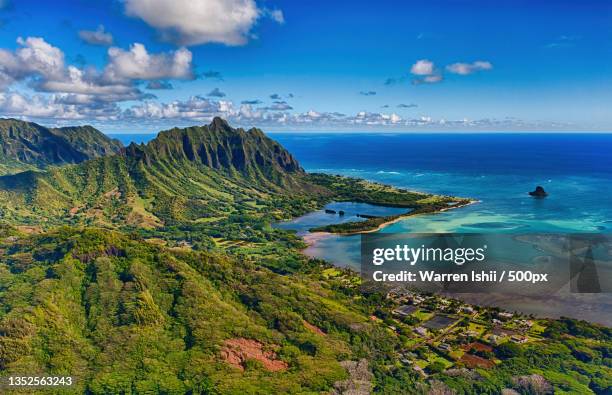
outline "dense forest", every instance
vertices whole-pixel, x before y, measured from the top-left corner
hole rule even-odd
[[[130,145],[119,152],[60,167],[36,168],[0,178],[0,376],[72,376],[75,382],[71,388],[53,388],[49,393],[138,394],[352,393],[483,394],[611,393],[612,383],[612,331],[605,327],[571,319],[550,320],[517,315],[500,326],[492,324],[502,316],[499,310],[465,306],[459,301],[444,300],[434,295],[411,296],[411,312],[396,313],[402,304],[387,291],[364,286],[358,274],[300,254],[305,242],[293,233],[271,227],[272,222],[317,209],[331,201],[352,201],[406,208],[411,213],[429,213],[470,202],[466,199],[428,195],[338,176],[306,173],[289,152],[258,130],[234,129],[218,118],[211,125],[165,131],[147,145]],[[414,332],[432,322],[444,304],[445,316],[456,320],[448,329],[428,328],[426,338]],[[505,332],[508,340],[494,342],[487,334]],[[530,329],[518,328],[527,321]]]

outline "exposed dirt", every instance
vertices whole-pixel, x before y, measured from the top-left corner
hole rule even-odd
[[[306,321],[303,321],[305,328],[314,333],[322,336],[326,336],[327,334],[319,328],[316,326],[311,324]]]
[[[478,342],[474,342],[464,345],[463,347],[465,351],[475,350],[476,351],[492,352],[493,351],[493,347]]]
[[[274,372],[282,371],[286,370],[288,366],[284,361],[278,360],[275,351],[264,350],[263,344],[254,340],[242,338],[229,339],[224,342],[224,346],[221,351],[221,358],[231,365],[241,370],[244,370],[244,363],[248,360],[258,360],[268,370]]]
[[[38,234],[42,232],[42,228],[38,226],[30,226],[24,225],[22,226],[16,226],[16,230],[17,229],[21,232],[28,234]]]
[[[495,366],[494,362],[489,360],[472,354],[467,353],[462,356],[460,360],[464,363],[466,367],[472,368],[479,367],[487,369]]]

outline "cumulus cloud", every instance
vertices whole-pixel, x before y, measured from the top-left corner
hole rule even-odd
[[[227,95],[223,92],[218,89],[220,88],[214,88],[210,93],[209,91],[208,96],[213,97],[221,98],[226,96]]]
[[[19,37],[16,42],[22,47],[13,52],[0,49],[0,80],[4,88],[14,82],[30,76],[35,76],[47,79],[60,78],[64,72],[65,64],[65,60],[64,53],[58,48],[51,45],[41,38],[37,37],[29,37],[25,39]]]
[[[130,16],[140,18],[159,32],[163,40],[187,46],[209,43],[219,43],[229,45],[242,45],[246,43],[251,35],[251,30],[261,16],[267,16],[279,23],[284,23],[284,16],[280,10],[266,11],[259,8],[254,0],[176,0],[172,1],[162,0],[125,0],[125,13]]]
[[[365,96],[372,96],[376,95],[377,92],[373,91],[360,91],[359,94]]]
[[[146,102],[133,106],[125,111],[123,115],[125,119],[155,119],[159,120],[164,119],[174,120],[178,119],[196,121],[203,121],[212,119],[215,116],[220,116],[229,117],[234,111],[232,104],[226,101],[215,101],[199,96],[194,96],[184,101],[177,100],[167,103]]]
[[[146,89],[155,90],[169,90],[173,89],[173,85],[169,82],[168,81],[164,81],[154,80],[156,81],[151,81],[147,84]]]
[[[440,82],[443,80],[443,76],[436,68],[433,62],[429,60],[425,59],[421,59],[412,65],[410,70],[411,74],[417,76],[411,81],[415,85],[426,84],[430,84]]]
[[[433,62],[429,60],[425,59],[420,59],[422,60],[419,60],[411,66],[411,68],[410,72],[415,75],[421,76],[430,75],[434,73],[434,70],[435,66]]]
[[[111,33],[106,32],[103,25],[99,25],[95,31],[89,30],[82,30],[78,32],[79,37],[85,42],[89,44],[94,45],[109,46],[113,44],[113,37]]]
[[[29,96],[13,92],[0,93],[0,112],[5,115],[25,119],[39,119],[48,122],[64,122],[73,124],[77,121],[90,122],[94,121],[119,122],[123,125],[136,124],[140,125],[147,124],[153,127],[160,127],[209,122],[214,116],[221,116],[234,125],[266,127],[293,127],[297,129],[319,128],[323,127],[354,130],[359,129],[396,128],[413,129],[430,128],[436,130],[446,129],[450,130],[467,129],[499,130],[530,127],[534,130],[545,128],[564,128],[563,124],[553,124],[541,121],[527,122],[516,119],[482,119],[472,120],[467,118],[454,120],[436,119],[426,116],[415,118],[403,118],[395,113],[374,112],[362,111],[352,115],[335,112],[324,112],[312,110],[301,113],[292,113],[287,111],[256,108],[248,104],[242,104],[237,108],[231,101],[210,99],[200,96],[194,96],[187,99],[163,103],[147,100],[122,110],[116,104],[96,101],[87,95],[71,94],[35,95]]]
[[[73,66],[68,66],[64,74],[59,78],[48,79],[39,81],[36,85],[37,90],[42,91],[56,93],[71,93],[97,96],[99,100],[112,101],[134,100],[142,97],[142,93],[132,84],[122,83],[106,82],[94,69],[87,69],[83,70]]]
[[[59,119],[84,119],[88,116],[98,119],[116,117],[119,111],[115,103],[123,101],[154,99],[154,95],[142,92],[138,87],[139,81],[150,81],[146,88],[151,89],[166,89],[172,86],[166,79],[192,79],[191,53],[186,48],[167,53],[149,54],[141,44],[134,44],[128,52],[117,48],[109,48],[109,62],[103,70],[99,70],[94,67],[79,67],[67,64],[63,51],[38,37],[29,37],[16,40],[19,46],[15,51],[0,49],[0,88],[6,90],[2,99],[5,114],[40,117],[47,116],[55,116]],[[7,90],[16,83],[25,83],[36,92],[43,92],[48,95],[34,95],[30,97]]]
[[[109,62],[104,71],[105,77],[111,81],[140,80],[177,79],[193,79],[194,77],[192,66],[192,54],[187,48],[182,48],[168,53],[150,54],[142,43],[134,43],[128,51],[115,47],[109,48],[108,52]]]
[[[278,93],[274,93],[270,95],[270,99],[276,100],[280,100],[281,99],[281,95],[277,94]]]
[[[14,92],[0,93],[0,111],[3,115],[29,119],[33,118],[37,119],[56,120],[117,120],[120,114],[120,110],[116,104],[92,101],[87,97],[67,94],[45,96],[41,95],[37,95],[29,96]]]
[[[462,63],[460,62],[449,65],[446,68],[447,71],[454,74],[464,75],[468,75],[478,71],[483,71],[490,70],[494,67],[490,62],[486,61],[476,61],[472,63]]]

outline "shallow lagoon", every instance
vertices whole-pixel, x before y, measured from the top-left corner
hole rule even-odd
[[[364,221],[366,219],[357,216],[357,214],[375,216],[386,216],[402,214],[410,211],[410,209],[403,208],[378,206],[365,203],[349,202],[333,202],[326,205],[323,209],[315,211],[289,221],[285,221],[274,224],[274,227],[290,230],[294,230],[301,236],[308,234],[309,229],[321,226],[335,224],[350,222]],[[325,210],[332,210],[337,212],[334,214],[326,213]],[[344,210],[344,215],[342,216],[337,213]]]

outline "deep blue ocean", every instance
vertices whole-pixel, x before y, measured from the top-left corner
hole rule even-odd
[[[488,133],[310,133],[269,133],[293,154],[308,171],[350,175],[420,191],[475,198],[479,200],[478,204],[440,214],[410,218],[385,228],[384,232],[414,231],[419,232],[612,232],[612,134]],[[140,143],[150,140],[155,135],[112,135],[126,144],[132,141]],[[550,195],[544,199],[534,199],[527,194],[538,185],[542,185]]]

